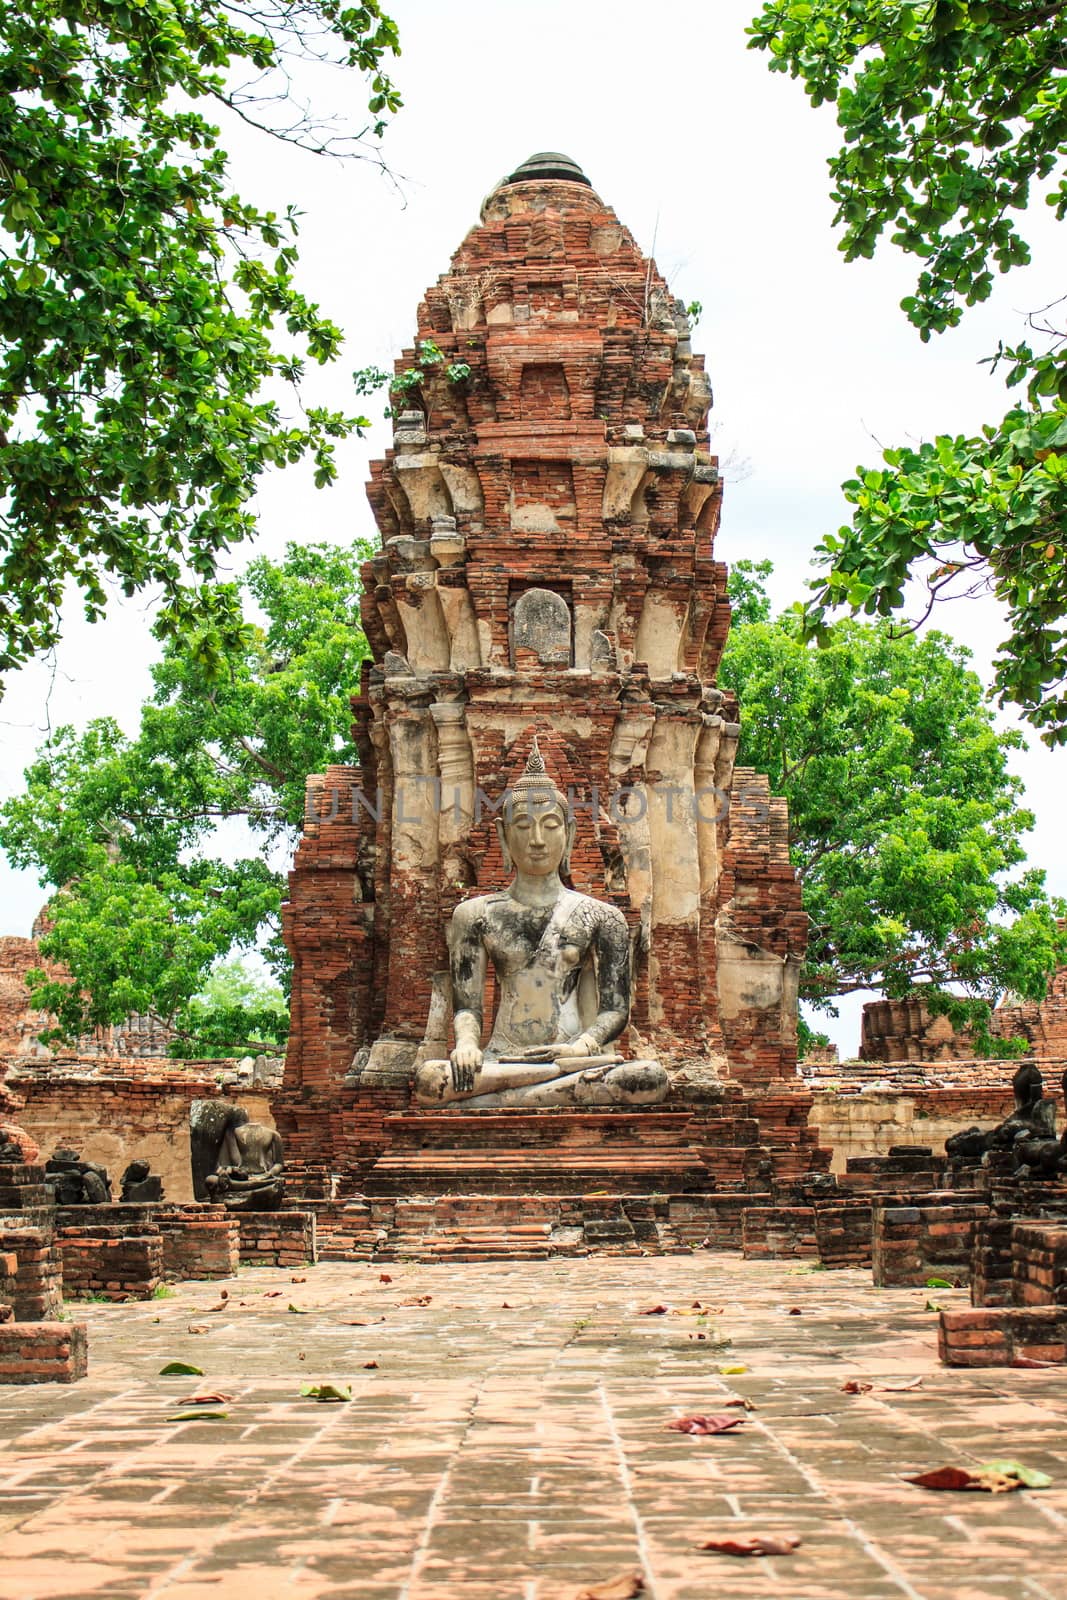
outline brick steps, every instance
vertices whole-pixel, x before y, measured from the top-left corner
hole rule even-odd
[[[617,1151],[483,1148],[479,1150],[426,1150],[382,1156],[367,1175],[364,1188],[368,1194],[469,1194],[522,1190],[556,1194],[600,1188],[623,1189],[627,1192],[705,1191],[709,1186],[709,1173],[691,1149]]]

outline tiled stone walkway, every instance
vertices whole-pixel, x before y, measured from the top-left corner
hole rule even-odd
[[[321,1265],[302,1274],[251,1268],[229,1283],[223,1311],[218,1284],[186,1284],[156,1303],[78,1308],[90,1324],[90,1378],[73,1388],[0,1389],[0,1593],[4,1600],[560,1600],[572,1600],[596,1582],[639,1571],[654,1600],[898,1600],[1067,1600],[1067,1387],[1062,1370],[946,1371],[936,1364],[933,1299],[965,1305],[959,1291],[873,1290],[868,1274],[809,1272],[702,1253],[690,1259],[611,1259],[485,1266]],[[929,1493],[901,1482],[906,1472],[1008,1456],[1053,1474],[1052,1490],[1003,1495]],[[696,1552],[704,1538],[749,1533],[793,1533],[803,1544],[789,1557],[744,1560]],[[670,1416],[720,1411],[731,1393],[756,1403],[741,1429],[699,1439],[664,1430]],[[175,1423],[165,1420],[195,1390],[231,1393],[227,1420]],[[328,1406],[298,1399],[301,1382],[351,1381],[354,1403]],[[886,1384],[922,1374],[921,1388],[847,1396],[840,1387],[851,1376]],[[691,1309],[694,1299],[719,1309],[710,1317],[638,1314],[656,1303]],[[158,1370],[171,1358],[201,1365],[205,1378],[161,1378]]]

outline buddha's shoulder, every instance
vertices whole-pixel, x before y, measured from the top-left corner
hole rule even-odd
[[[589,925],[620,931],[625,935],[627,931],[626,919],[618,908],[608,903],[573,890],[566,891],[571,898],[570,912],[572,916],[579,918]]]
[[[482,920],[497,908],[507,903],[509,898],[505,892],[496,892],[488,894],[473,896],[458,903],[453,914],[453,921],[460,926],[470,926]]]

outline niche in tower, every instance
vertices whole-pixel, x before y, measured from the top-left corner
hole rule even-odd
[[[520,416],[522,420],[553,421],[571,419],[571,410],[569,390],[563,366],[558,363],[530,363],[523,366],[520,389]]]
[[[555,533],[573,526],[576,513],[574,486],[571,464],[566,461],[515,460],[511,468],[511,526],[514,531],[529,533]]]
[[[573,612],[572,585],[568,580],[549,584],[536,581],[513,580],[509,589],[509,653],[512,667],[518,669],[538,665],[565,669],[573,666]]]

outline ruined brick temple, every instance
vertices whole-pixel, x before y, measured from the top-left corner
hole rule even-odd
[[[284,1091],[274,1108],[308,1195],[485,1183],[516,1167],[514,1182],[545,1186],[596,1167],[610,1146],[620,1172],[644,1160],[656,1188],[682,1172],[690,1189],[796,1174],[825,1161],[806,1122],[810,1099],[796,1075],[796,995],[807,925],[788,855],[786,808],[761,775],[736,765],[738,705],[714,685],[729,626],[725,567],[713,554],[723,492],[706,425],[712,393],[680,302],[579,168],[558,154],[534,156],[489,194],[476,225],[418,309],[416,344],[397,361],[394,447],[373,467],[369,495],[382,550],[366,567],[362,621],[373,652],[353,701],[361,765],[313,777],[283,925],[294,960],[291,1037]],[[672,1075],[667,1105],[640,1115],[427,1113],[411,1106],[411,1079],[418,1061],[448,1049],[445,928],[458,900],[504,883],[490,812],[523,769],[535,733],[553,779],[572,796],[579,823],[572,887],[620,907],[631,929],[636,994],[624,1050],[657,1057]]]
[[[826,1268],[869,1267],[877,1287],[921,1288],[932,1274],[971,1288],[972,1308],[941,1311],[941,1358],[954,1366],[1067,1361],[1067,1147],[1034,1141],[1033,1170],[991,1136],[1024,1113],[1045,1129],[1050,1102],[1017,1092],[1014,1063],[942,1059],[951,1045],[918,998],[874,1003],[865,1019],[865,1062],[808,1064],[807,1082],[796,1073],[796,996],[807,926],[788,855],[786,810],[759,774],[735,765],[742,711],[714,683],[729,626],[725,568],[713,558],[722,491],[706,428],[710,391],[679,302],[573,162],[541,154],[507,177],[419,311],[415,345],[399,359],[394,448],[372,470],[370,496],[382,547],[365,571],[363,620],[373,651],[353,698],[360,765],[313,776],[283,924],[294,961],[291,1037],[282,1087],[233,1079],[241,1107],[202,1107],[228,1093],[219,1062],[160,1062],[148,1020],[57,1059],[36,1042],[42,1019],[27,1013],[24,974],[37,955],[31,940],[0,940],[0,1383],[72,1382],[86,1373],[86,1327],[61,1315],[61,1298],[151,1299],[163,1280],[230,1278],[242,1263],[289,1267],[310,1261],[479,1260],[732,1249],[756,1259],[816,1259]],[[618,1049],[628,1067],[655,1068],[658,1103],[415,1103],[414,1076],[441,1071],[453,1040],[446,932],[457,904],[509,882],[495,832],[495,811],[518,784],[536,741],[550,778],[578,816],[569,887],[622,913],[606,914],[620,995],[630,959],[630,1019]],[[285,1206],[232,1210],[190,1187],[190,1121],[196,1101],[201,1124],[241,1109],[245,1135],[285,1143]],[[167,1195],[87,1204],[48,1184],[42,1159],[71,1144],[117,1174],[129,1159],[150,1162]],[[1046,1089],[1066,1093],[1065,971],[1039,1006],[1009,1002],[998,1015],[1031,1045]],[[973,1121],[979,1145],[950,1157],[944,1141]],[[469,967],[466,1028],[482,967]]]

